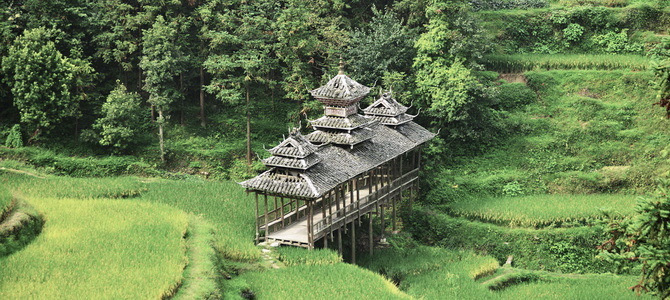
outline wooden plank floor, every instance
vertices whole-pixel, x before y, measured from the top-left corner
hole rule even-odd
[[[308,240],[307,217],[303,217],[303,218],[278,231],[272,233],[268,235],[268,239],[279,241],[286,241],[286,244],[293,244],[288,241],[308,244]],[[360,205],[366,204],[369,199],[362,199],[369,194],[368,188],[359,190],[360,199],[361,197]],[[323,219],[323,216],[320,209],[315,209],[313,220],[315,224]],[[346,202],[346,206],[350,204],[350,197],[349,193],[346,193],[344,198]],[[332,207],[333,212],[337,211],[335,203]],[[356,192],[354,192],[354,197],[356,197]],[[341,202],[340,207],[343,206]]]

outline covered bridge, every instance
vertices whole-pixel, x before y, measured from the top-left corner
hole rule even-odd
[[[384,221],[384,208],[390,208],[395,229],[395,209],[404,191],[409,190],[410,196],[416,193],[420,163],[420,146],[435,135],[411,120],[415,117],[406,113],[408,108],[397,102],[390,92],[382,95],[370,106],[362,110],[364,115],[359,114],[359,101],[369,93],[370,88],[362,85],[345,75],[341,64],[339,73],[325,85],[311,91],[312,95],[325,105],[324,116],[310,122],[315,131],[303,136],[295,129],[283,142],[268,151],[273,155],[262,162],[270,169],[256,177],[241,183],[248,191],[256,194],[256,241],[268,241],[311,248],[322,238],[325,245],[337,235],[341,251],[341,230],[351,223],[353,241],[355,237],[354,223],[367,214],[372,228],[372,215],[379,214]]]

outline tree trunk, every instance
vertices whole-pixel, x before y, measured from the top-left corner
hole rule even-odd
[[[184,87],[183,80],[183,74],[182,72],[179,76],[180,91],[182,94],[180,106],[180,125],[183,126],[185,125],[184,111],[185,107],[184,101],[185,97]]]
[[[204,105],[205,101],[204,86],[204,71],[202,65],[200,68],[200,121],[201,127],[205,128],[206,127],[206,123]]]
[[[165,163],[165,159],[164,140],[164,124],[165,120],[163,116],[163,111],[161,107],[158,107],[159,121],[158,120],[159,128],[159,133],[160,153],[161,160],[164,164]]]
[[[252,162],[251,151],[251,136],[250,138],[251,133],[250,116],[251,116],[250,107],[249,85],[247,82],[246,85],[246,108],[247,112],[246,125],[246,142],[247,150],[246,157],[248,166],[251,166]]]

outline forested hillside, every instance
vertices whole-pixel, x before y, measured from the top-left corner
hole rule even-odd
[[[670,106],[670,2],[666,0],[404,0],[390,1],[94,0],[5,0],[0,13],[0,298],[102,297],[216,299],[358,298],[481,299],[634,299],[639,291],[643,297],[669,297],[668,248],[670,153],[667,110]],[[262,211],[237,183],[266,169],[260,161],[293,128],[308,132],[310,121],[323,114],[323,105],[308,94],[337,74],[340,59],[348,76],[373,90],[361,106],[365,106],[378,94],[391,90],[395,99],[409,108],[416,122],[439,135],[423,148],[420,200],[398,209],[398,229],[377,218],[356,235],[344,234],[344,251],[338,253],[336,244],[312,250],[254,245],[254,211]],[[358,243],[357,264],[351,264],[351,241]],[[377,233],[386,233],[386,239],[367,244]]]

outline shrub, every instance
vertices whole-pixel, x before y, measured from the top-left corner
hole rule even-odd
[[[10,130],[5,143],[5,146],[11,148],[18,148],[23,147],[23,143],[19,124],[15,124]]]
[[[536,100],[536,94],[529,88],[525,84],[521,83],[504,83],[498,87],[498,91],[495,97],[500,107],[506,110],[518,108],[531,103]]]

